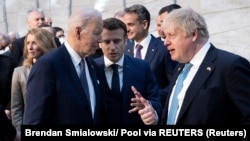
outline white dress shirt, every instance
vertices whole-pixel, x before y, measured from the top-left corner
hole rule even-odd
[[[92,80],[90,76],[90,75],[88,67],[85,67],[86,76],[88,84],[89,91],[90,97],[91,110],[92,112],[92,117],[94,117],[94,113],[96,102],[95,92]],[[81,61],[81,59],[82,59],[79,54],[75,51],[74,51],[72,47],[71,48],[67,41],[65,41],[65,44],[66,48],[68,51],[70,55],[72,61],[77,73],[79,78],[80,78],[80,65],[79,65]],[[83,58],[85,60],[84,63],[85,61],[85,66],[89,66],[87,64],[85,58]]]
[[[191,83],[200,66],[208,51],[210,47],[210,43],[208,41],[195,55],[191,60],[190,62],[192,65],[192,66],[186,78],[183,82],[183,86],[178,96],[177,95],[178,101],[178,105],[179,105],[176,116],[175,120],[175,124],[177,119],[177,118],[179,114],[184,98],[186,94],[186,92],[189,87],[189,86]],[[171,106],[173,92],[175,91],[175,85],[172,91],[169,104],[169,108],[170,108],[170,104]],[[167,110],[169,111],[171,109]]]

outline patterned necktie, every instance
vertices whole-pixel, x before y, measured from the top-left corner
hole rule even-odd
[[[141,54],[141,49],[144,47],[142,45],[138,44],[136,46],[136,56],[134,57],[141,59],[142,59]]]
[[[120,83],[119,79],[118,66],[117,64],[112,64],[111,66],[113,70],[113,72],[111,84],[111,90],[113,95],[117,97],[121,96],[120,95]]]
[[[88,85],[86,76],[85,67],[84,59],[81,59],[80,66],[80,80],[86,96],[90,104],[90,97]]]
[[[180,92],[183,86],[183,82],[185,79],[189,71],[192,66],[192,64],[191,63],[187,63],[180,74],[179,75],[176,85],[175,90],[172,97],[172,101],[168,115],[167,123],[168,125],[172,125],[175,124],[176,114],[179,106],[178,103],[178,95]]]

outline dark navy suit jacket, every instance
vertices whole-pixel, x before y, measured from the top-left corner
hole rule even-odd
[[[176,125],[212,125],[216,124],[221,125],[232,125],[244,123],[250,123],[250,87],[250,66],[249,62],[245,59],[236,55],[217,49],[212,45],[200,66],[189,87],[186,92],[186,94],[179,114]],[[167,117],[168,111],[169,100],[170,94],[167,99],[166,104],[163,111],[162,116],[161,124],[166,124]],[[170,85],[171,91],[178,76],[185,64],[180,64],[177,68],[175,75],[173,77],[173,83]]]
[[[96,59],[95,60],[98,66],[100,72],[99,73],[100,77],[102,77],[101,81],[103,85],[103,92],[105,92],[105,100],[107,120],[107,124],[116,125],[143,125],[143,123],[138,113],[139,112],[130,113],[129,115],[128,111],[133,108],[130,106],[131,98],[134,98],[135,96],[131,89],[132,84],[140,92],[145,99],[149,100],[154,108],[160,117],[160,114],[162,109],[160,101],[160,96],[158,92],[158,86],[155,78],[152,72],[148,63],[144,61],[131,57],[125,55],[124,59],[123,68],[123,85],[120,97],[115,97],[117,96],[112,95],[111,91],[106,80],[104,69],[105,65],[104,64],[104,58],[103,56]]]
[[[147,52],[144,60],[150,64],[151,69],[153,72],[155,76],[160,89],[160,90],[162,105],[163,106],[165,102],[165,100],[169,90],[169,84],[172,78],[173,72],[177,64],[178,63],[172,60],[171,61],[171,57],[168,51],[161,40],[156,38],[152,35],[151,36],[151,40],[149,44]],[[125,54],[134,57],[134,41],[130,40],[128,42],[125,50]]]
[[[12,75],[15,67],[15,63],[12,57],[0,54],[0,103],[3,107],[5,109],[10,109],[11,93],[11,85]]]
[[[11,122],[6,115],[4,110],[6,109],[0,104],[0,140],[3,141],[13,141],[16,135],[16,130],[14,126],[13,126]]]
[[[31,70],[27,84],[27,101],[24,120],[24,124],[39,124],[46,125],[50,124],[55,125],[88,125],[101,124],[103,115],[102,114],[104,110],[101,109],[103,108],[101,94],[99,90],[98,81],[96,76],[95,69],[94,61],[87,57],[86,60],[90,74],[94,87],[96,99],[95,115],[93,119],[92,117],[90,104],[88,101],[81,83],[66,47],[64,45],[43,56],[34,64]]]
[[[22,65],[23,59],[23,55],[24,41],[26,36],[24,36],[20,38],[15,40],[13,43],[13,51],[12,55],[16,64],[16,66],[18,66]]]

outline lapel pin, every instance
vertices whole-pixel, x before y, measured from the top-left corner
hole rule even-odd
[[[181,67],[180,68],[179,66],[178,71],[181,71]]]
[[[209,71],[211,71],[211,67],[209,67],[205,68]]]
[[[128,52],[130,52],[130,49],[128,49]]]
[[[156,50],[152,49],[153,52]]]

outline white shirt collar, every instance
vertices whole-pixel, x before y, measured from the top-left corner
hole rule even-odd
[[[194,65],[200,66],[200,65],[205,57],[211,45],[210,44],[208,40],[203,46],[195,55],[191,60],[190,62],[193,66]]]
[[[113,64],[115,63],[114,62],[110,61],[104,54],[104,60],[105,66],[106,68]],[[124,53],[122,56],[122,57],[118,60],[119,61],[114,64],[117,64],[122,67],[123,66],[124,58]]]
[[[151,38],[152,38],[150,34],[149,34],[145,37],[147,38],[145,38],[139,43],[135,41],[134,48],[135,50],[136,45],[139,44],[143,46],[143,49],[146,48],[144,49],[148,48]]]
[[[74,65],[76,66],[80,64],[78,63],[80,63],[82,58],[80,56],[69,44],[66,40],[64,44],[70,55]]]

